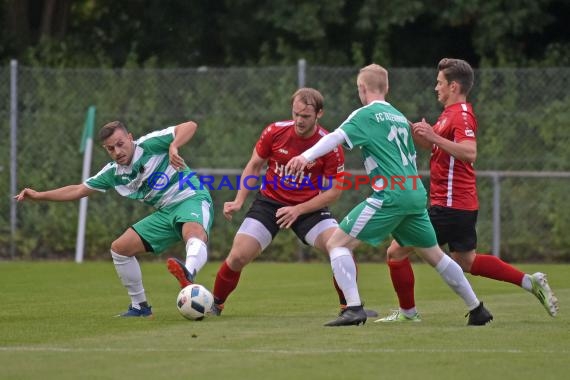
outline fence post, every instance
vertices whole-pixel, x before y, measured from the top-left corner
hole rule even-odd
[[[17,205],[14,197],[17,193],[17,140],[18,118],[18,94],[17,90],[18,74],[18,61],[14,59],[10,61],[10,201],[11,199],[10,208],[10,257],[14,260],[16,253],[17,212]]]
[[[298,88],[300,88],[305,87],[306,83],[306,59],[302,58],[298,60]]]
[[[500,257],[501,227],[500,214],[501,203],[500,200],[501,183],[500,185],[501,178],[499,173],[495,172],[492,174],[493,182],[493,208],[492,212],[493,226],[493,241],[492,254],[497,257]]]
[[[89,178],[90,174],[90,169],[92,157],[93,139],[93,132],[95,120],[95,106],[90,106],[88,109],[80,148],[80,152],[84,153],[84,156],[82,172],[82,182]],[[76,245],[75,263],[82,263],[84,257],[85,235],[87,211],[88,200],[86,196],[80,199]]]

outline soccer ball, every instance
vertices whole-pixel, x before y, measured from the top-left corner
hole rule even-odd
[[[179,293],[177,299],[177,308],[182,316],[190,320],[202,320],[210,310],[214,302],[214,298],[211,292],[203,286],[198,284],[192,284],[182,289]]]

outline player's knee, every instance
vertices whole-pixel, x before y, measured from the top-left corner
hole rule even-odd
[[[237,257],[233,256],[234,257],[227,257],[226,261],[229,267],[234,271],[241,271],[249,262],[241,257]]]
[[[126,256],[125,251],[124,253],[124,248],[119,239],[113,241],[110,248],[111,248],[111,251],[116,253],[120,255]]]
[[[196,222],[187,222],[183,224],[182,231],[183,237],[186,241],[192,238],[196,238],[203,241],[203,242],[207,242],[208,236],[203,226]]]
[[[403,260],[407,258],[409,254],[408,249],[403,247],[392,245],[390,245],[387,250],[387,261],[399,261]]]
[[[112,242],[111,247],[111,251],[123,256],[127,256],[128,257],[133,256],[137,254],[136,250],[134,250],[127,244],[125,244],[120,238]]]
[[[332,235],[325,243],[325,247],[330,256],[331,251],[336,248],[343,247],[347,248],[352,251],[355,247],[354,242],[356,240],[347,235],[343,232],[337,229]]]
[[[227,265],[234,271],[240,271],[248,264],[254,259],[251,256],[243,252],[232,250],[226,259]]]
[[[326,241],[325,245],[326,251],[330,253],[332,250],[338,246],[338,244],[331,239],[330,239]]]
[[[452,251],[451,256],[455,262],[456,261],[463,271],[468,273],[471,271],[471,267],[473,262],[473,256],[468,253],[461,253],[453,252]]]

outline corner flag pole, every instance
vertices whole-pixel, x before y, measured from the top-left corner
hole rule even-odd
[[[89,178],[90,174],[90,168],[92,159],[93,137],[93,132],[95,120],[95,106],[90,106],[88,109],[83,132],[80,148],[80,152],[84,154],[82,174],[82,182]],[[76,242],[76,247],[75,262],[79,263],[83,263],[85,240],[85,233],[88,199],[85,197],[80,199],[80,200],[77,235]]]

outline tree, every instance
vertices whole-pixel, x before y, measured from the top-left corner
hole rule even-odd
[[[390,67],[431,66],[444,55],[465,58],[475,66],[522,66],[548,64],[570,64],[570,36],[565,31],[570,19],[570,3],[564,0],[413,0],[404,2],[393,0],[309,0],[266,2],[253,0],[196,1],[124,0],[3,0],[0,17],[4,20],[0,40],[0,61],[16,58],[28,64],[75,66],[107,66],[122,67],[128,62],[140,65],[152,59],[161,67],[270,65],[291,64],[304,57],[314,65],[339,66],[356,66],[375,61]]]
[[[30,45],[35,45],[45,38],[56,38],[60,39],[65,37],[70,16],[71,4],[71,0],[48,0],[42,1],[20,0],[4,0],[3,3],[4,33],[11,42],[16,52],[21,52]]]

